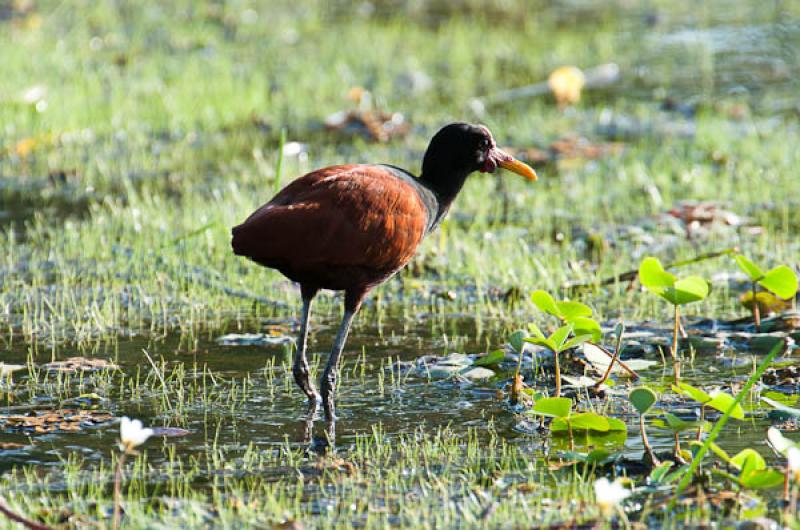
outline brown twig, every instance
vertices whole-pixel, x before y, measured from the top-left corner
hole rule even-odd
[[[612,359],[612,362],[607,369],[609,372],[616,356],[616,362],[634,378],[639,380],[639,375],[625,363],[622,360],[618,359],[618,355],[613,354],[606,349],[600,345],[592,342],[588,342],[596,347]]]
[[[1,513],[13,521],[21,524],[25,527],[32,530],[52,530],[52,528],[46,525],[26,518],[12,511],[0,502],[0,513]]]
[[[123,468],[125,461],[126,454],[123,450],[120,454],[114,480],[113,505],[113,509],[112,526],[113,530],[117,530],[119,527],[121,516],[121,481]]]
[[[624,332],[624,324],[620,323],[617,327],[621,326],[623,331],[618,334],[617,339],[615,346],[615,350],[610,363],[601,379],[597,381],[595,385],[595,389],[599,389],[600,386],[607,380],[611,373],[613,366],[615,362],[620,362],[618,358],[621,351],[621,345]],[[634,374],[634,377],[639,377]]]

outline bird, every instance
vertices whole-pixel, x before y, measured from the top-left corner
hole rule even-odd
[[[535,182],[537,175],[532,168],[499,149],[489,129],[482,125],[451,123],[441,128],[432,138],[424,155],[419,177],[390,164],[358,164],[336,165],[315,170],[294,180],[232,230],[232,252],[263,266],[277,270],[300,286],[302,309],[300,328],[292,369],[294,380],[308,398],[310,411],[315,413],[321,401],[327,421],[335,421],[335,394],[341,357],[353,319],[370,291],[400,271],[412,258],[423,239],[439,225],[470,174],[476,171],[490,173],[501,167]],[[312,300],[321,289],[344,291],[344,314],[325,368],[320,378],[318,393],[312,381],[306,355]]]

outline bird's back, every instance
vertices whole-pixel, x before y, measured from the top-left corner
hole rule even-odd
[[[279,270],[292,280],[330,289],[347,289],[373,286],[403,267],[411,258],[430,225],[432,215],[429,198],[410,177],[406,179],[391,167],[371,165],[342,165],[319,169],[295,180],[233,230],[232,246],[236,254],[246,256],[263,265]]]

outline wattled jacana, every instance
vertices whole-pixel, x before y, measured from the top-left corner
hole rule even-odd
[[[340,290],[345,292],[344,315],[320,383],[322,398],[327,418],[331,421],[335,418],[334,395],[340,358],[353,318],[367,293],[403,268],[413,256],[422,239],[440,223],[470,173],[477,171],[492,173],[499,166],[532,180],[537,178],[533,170],[497,148],[494,140],[487,127],[454,122],[439,130],[432,139],[424,156],[421,174],[418,178],[395,166],[357,164],[326,167],[307,174],[295,180],[233,230],[232,246],[235,254],[245,256],[264,266],[276,269],[300,285],[303,303],[301,328],[293,365],[293,377],[308,398],[311,409],[316,410],[319,397],[310,379],[306,351],[309,318],[312,300],[320,289]]]

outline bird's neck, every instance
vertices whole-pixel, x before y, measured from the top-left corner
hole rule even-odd
[[[444,216],[455,198],[461,190],[469,173],[460,174],[449,171],[436,171],[436,168],[430,168],[424,167],[419,179],[424,186],[433,192],[436,197],[438,204],[438,211],[437,220]]]

